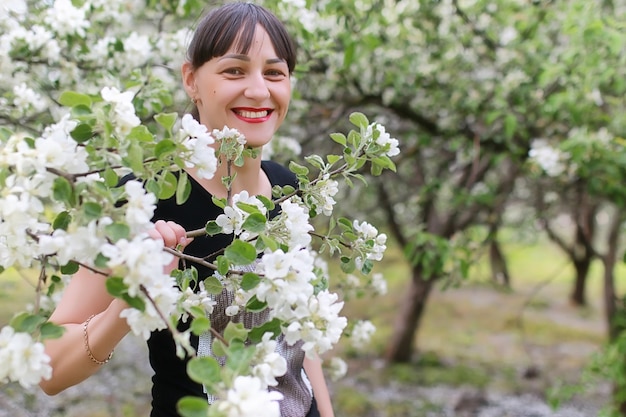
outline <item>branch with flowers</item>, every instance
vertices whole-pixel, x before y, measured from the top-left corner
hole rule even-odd
[[[216,397],[216,406],[205,410],[208,415],[226,415],[243,404],[233,400],[241,390],[258,392],[256,401],[267,402],[268,415],[277,415],[279,394],[267,391],[286,370],[285,360],[274,352],[277,336],[282,334],[290,345],[300,340],[307,355],[320,355],[335,346],[348,323],[340,314],[343,303],[328,287],[328,273],[320,265],[322,253],[340,254],[342,271],[368,276],[386,248],[386,236],[369,223],[332,216],[340,178],[350,185],[354,179],[367,182],[362,172],[367,165],[374,176],[395,167],[390,158],[398,154],[398,144],[379,123],[370,123],[363,114],[355,113],[349,119],[357,129],[330,137],[343,148],[340,155],[306,157],[310,168],[292,162],[290,167],[297,177],[300,187],[274,187],[272,199],[240,193],[213,201],[225,212],[207,223],[204,229],[189,232],[189,236],[227,234],[235,238],[221,253],[192,257],[149,237],[156,200],[174,197],[181,204],[189,197],[190,185],[185,168],[195,167],[201,178],[212,178],[219,163],[241,165],[246,157],[258,157],[256,150],[245,147],[245,137],[227,127],[209,132],[189,115],[161,113],[154,117],[155,124],[143,124],[134,111],[134,93],[106,87],[94,95],[66,91],[59,101],[70,109],[57,123],[47,127],[38,138],[15,133],[6,128],[0,129],[0,268],[40,268],[38,298],[50,300],[62,289],[63,276],[72,274],[82,266],[107,276],[107,291],[131,305],[123,313],[133,333],[147,339],[152,331],[168,328],[174,336],[178,354],[197,356],[189,341],[190,334],[212,334],[211,352],[227,358],[223,367],[211,356],[198,356],[191,360],[188,374]],[[4,363],[21,364],[0,369],[0,381],[15,381],[27,387],[52,374],[41,341],[62,335],[62,328],[46,321],[54,303],[37,302],[35,310],[18,313],[0,333],[0,356]],[[225,310],[231,315],[241,311],[268,311],[269,320],[252,330],[231,322],[222,335],[211,328],[209,318],[215,304],[214,297],[226,288],[235,294],[234,303]],[[180,404],[181,415],[195,415],[199,407],[209,407],[204,399],[186,398]],[[310,219],[322,215],[329,221],[326,234],[315,231]],[[165,276],[163,269],[175,256],[181,258],[185,267]],[[205,265],[215,274],[201,281],[193,264]],[[191,320],[189,331],[179,332],[174,324],[180,320]],[[370,335],[371,324],[359,323],[353,331]],[[321,239],[320,250],[312,250],[312,237]],[[280,205],[280,214],[270,219],[268,212]],[[229,175],[221,179],[228,189],[234,177]],[[134,177],[120,186],[120,179],[129,173]]]

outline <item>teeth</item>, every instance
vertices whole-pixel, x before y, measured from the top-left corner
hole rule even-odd
[[[268,112],[269,111],[260,111],[256,112],[252,111],[237,111],[238,114],[243,117],[248,118],[261,118],[267,116]]]

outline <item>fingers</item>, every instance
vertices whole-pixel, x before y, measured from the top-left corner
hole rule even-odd
[[[185,229],[180,225],[171,221],[158,220],[155,224],[155,228],[150,233],[151,237],[163,240],[165,247],[174,248],[178,247],[179,245],[183,247],[187,245],[191,240],[187,238]]]

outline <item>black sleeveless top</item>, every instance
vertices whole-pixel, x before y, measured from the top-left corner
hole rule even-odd
[[[175,344],[169,330],[154,331],[148,341],[150,363],[154,371],[152,394],[152,408],[151,417],[177,417],[176,404],[183,396],[193,396],[206,397],[202,386],[189,378],[186,372],[186,368],[189,358],[181,359],[176,356]],[[182,205],[177,205],[174,197],[158,201],[153,220],[175,221],[187,230],[193,230],[204,228],[208,220],[215,220],[218,215],[223,214],[223,210],[213,204],[211,194],[190,177],[192,190],[189,199]],[[186,254],[202,257],[216,252],[227,246],[232,240],[232,235],[220,235],[196,237],[185,249]],[[297,182],[294,174],[281,165],[271,161],[262,161],[261,167],[269,179],[271,185],[291,185],[297,188]],[[213,274],[213,271],[200,265],[194,265],[198,270],[200,280]],[[191,343],[196,350],[198,346],[198,337],[191,334]],[[179,330],[187,330],[189,323],[180,323]]]

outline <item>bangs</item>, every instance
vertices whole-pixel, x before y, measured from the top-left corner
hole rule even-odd
[[[296,62],[296,53],[294,44],[282,23],[272,14],[262,7],[249,3],[231,3],[208,14],[201,22],[189,46],[187,58],[194,68],[198,68],[211,59],[225,55],[231,48],[241,54],[247,54],[251,47],[258,24],[267,32],[278,57],[282,59],[287,63],[290,74],[294,70]]]

